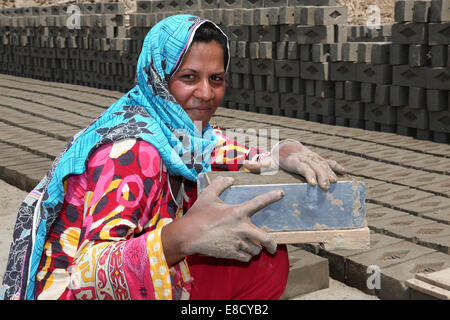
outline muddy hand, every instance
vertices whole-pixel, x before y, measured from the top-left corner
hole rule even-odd
[[[318,183],[323,190],[328,190],[330,187],[330,183],[337,183],[337,178],[336,173],[344,175],[346,173],[345,169],[334,160],[325,159],[298,142],[290,140],[286,140],[277,145],[272,151],[270,156],[264,158],[259,162],[244,161],[243,167],[253,172],[260,172],[274,170],[278,168],[278,166],[287,171],[302,175],[310,185],[314,186]]]
[[[186,225],[191,226],[189,233],[190,239],[186,245],[186,251],[189,255],[194,253],[221,258],[227,258],[242,261],[248,261],[254,256],[261,252],[263,246],[271,253],[276,252],[276,244],[269,234],[253,225],[250,221],[250,217],[259,210],[268,205],[281,199],[283,195],[282,191],[272,191],[258,196],[240,205],[228,205],[219,199],[219,195],[235,181],[231,178],[218,177],[202,192],[192,207],[182,219],[191,220]]]

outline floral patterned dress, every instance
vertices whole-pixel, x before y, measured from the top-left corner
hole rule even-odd
[[[121,140],[103,145],[96,150],[89,159],[86,171],[82,174],[69,176],[64,182],[65,196],[62,211],[52,227],[47,237],[37,275],[36,299],[186,299],[190,297],[191,288],[193,281],[186,258],[174,266],[168,266],[164,256],[161,240],[161,230],[163,226],[180,217],[195,203],[197,191],[195,183],[184,179],[177,197],[173,195],[170,187],[169,176],[158,152],[153,145],[143,140],[134,138]],[[218,144],[212,154],[212,170],[238,171],[243,159],[256,160],[265,154],[254,148],[249,149],[226,137],[217,128]],[[283,256],[283,269],[286,274],[281,282],[287,279],[286,266],[287,257]]]

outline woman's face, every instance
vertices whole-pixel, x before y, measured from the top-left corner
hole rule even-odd
[[[169,81],[169,90],[176,100],[186,112],[193,122],[201,121],[202,129],[204,129],[217,109],[225,93],[225,82],[224,53],[220,44],[216,41],[212,41],[208,43],[200,42],[194,42],[186,54],[177,72],[173,75]]]

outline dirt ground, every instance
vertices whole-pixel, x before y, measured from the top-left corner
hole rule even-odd
[[[348,24],[365,24],[368,15],[367,11],[368,5],[377,5],[380,7],[381,23],[392,23],[394,20],[394,4],[396,0],[338,0],[339,5],[347,5],[349,9],[348,20]],[[0,7],[25,7],[47,5],[64,4],[68,3],[72,4],[86,2],[122,2],[125,4],[126,12],[133,12],[136,8],[136,0],[127,0],[123,1],[115,0],[104,1],[98,0],[0,0]]]

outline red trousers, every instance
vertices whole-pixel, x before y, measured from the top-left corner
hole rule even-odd
[[[286,245],[279,245],[276,253],[272,256],[264,249],[260,255],[254,257],[248,263],[227,259],[220,259],[203,256],[195,255],[187,257],[189,268],[193,281],[191,292],[191,300],[276,300],[281,296],[285,288],[289,271],[289,263]]]

